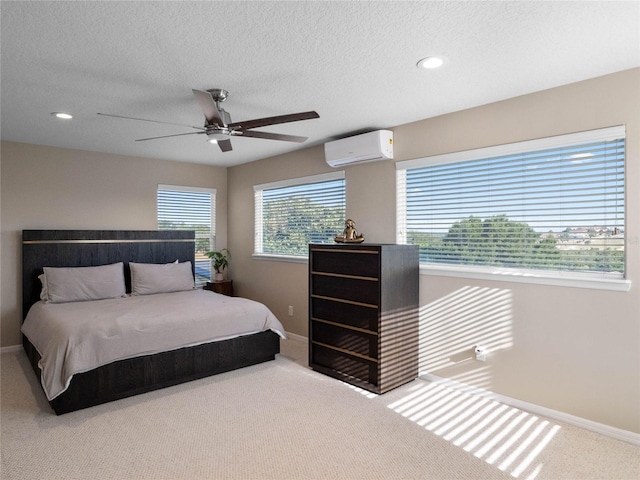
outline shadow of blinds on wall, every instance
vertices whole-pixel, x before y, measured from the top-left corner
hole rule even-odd
[[[602,278],[623,279],[625,273],[625,127],[614,127],[397,163],[398,195],[398,242],[419,245],[421,264],[460,266],[495,267],[523,272],[535,271],[560,272]]]
[[[159,230],[195,230],[195,265],[194,265],[196,286],[202,286],[211,279],[211,265],[210,260],[204,253],[215,249],[215,216],[216,190],[204,188],[166,185],[158,185],[157,196],[157,218]]]

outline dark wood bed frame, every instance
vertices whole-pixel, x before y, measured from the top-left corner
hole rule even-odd
[[[74,376],[68,389],[49,403],[58,415],[228,371],[272,360],[280,350],[279,337],[275,332],[267,331],[259,333],[216,342],[118,361]],[[153,263],[167,263],[175,261],[191,261],[194,268],[194,231],[134,231],[22,230],[23,320],[32,304],[38,301],[41,287],[38,277],[43,271],[43,266],[60,267],[96,266],[124,261],[127,291],[130,292],[130,276],[128,262]],[[27,338],[23,336],[23,347],[38,378],[42,375],[38,363],[40,355]]]

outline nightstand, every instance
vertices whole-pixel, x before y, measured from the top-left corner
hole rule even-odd
[[[203,288],[217,293],[229,296],[233,296],[233,280],[225,280],[224,281],[212,282],[207,282]]]

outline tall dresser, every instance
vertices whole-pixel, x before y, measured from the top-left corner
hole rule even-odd
[[[415,379],[418,372],[418,323],[419,267],[418,246],[385,244],[310,244],[309,252],[309,364],[315,370],[376,393],[382,393]]]

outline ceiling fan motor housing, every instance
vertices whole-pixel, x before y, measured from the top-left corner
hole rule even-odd
[[[227,90],[223,89],[210,89],[206,91],[209,92],[214,100],[214,101],[219,102],[224,102],[230,93]]]

